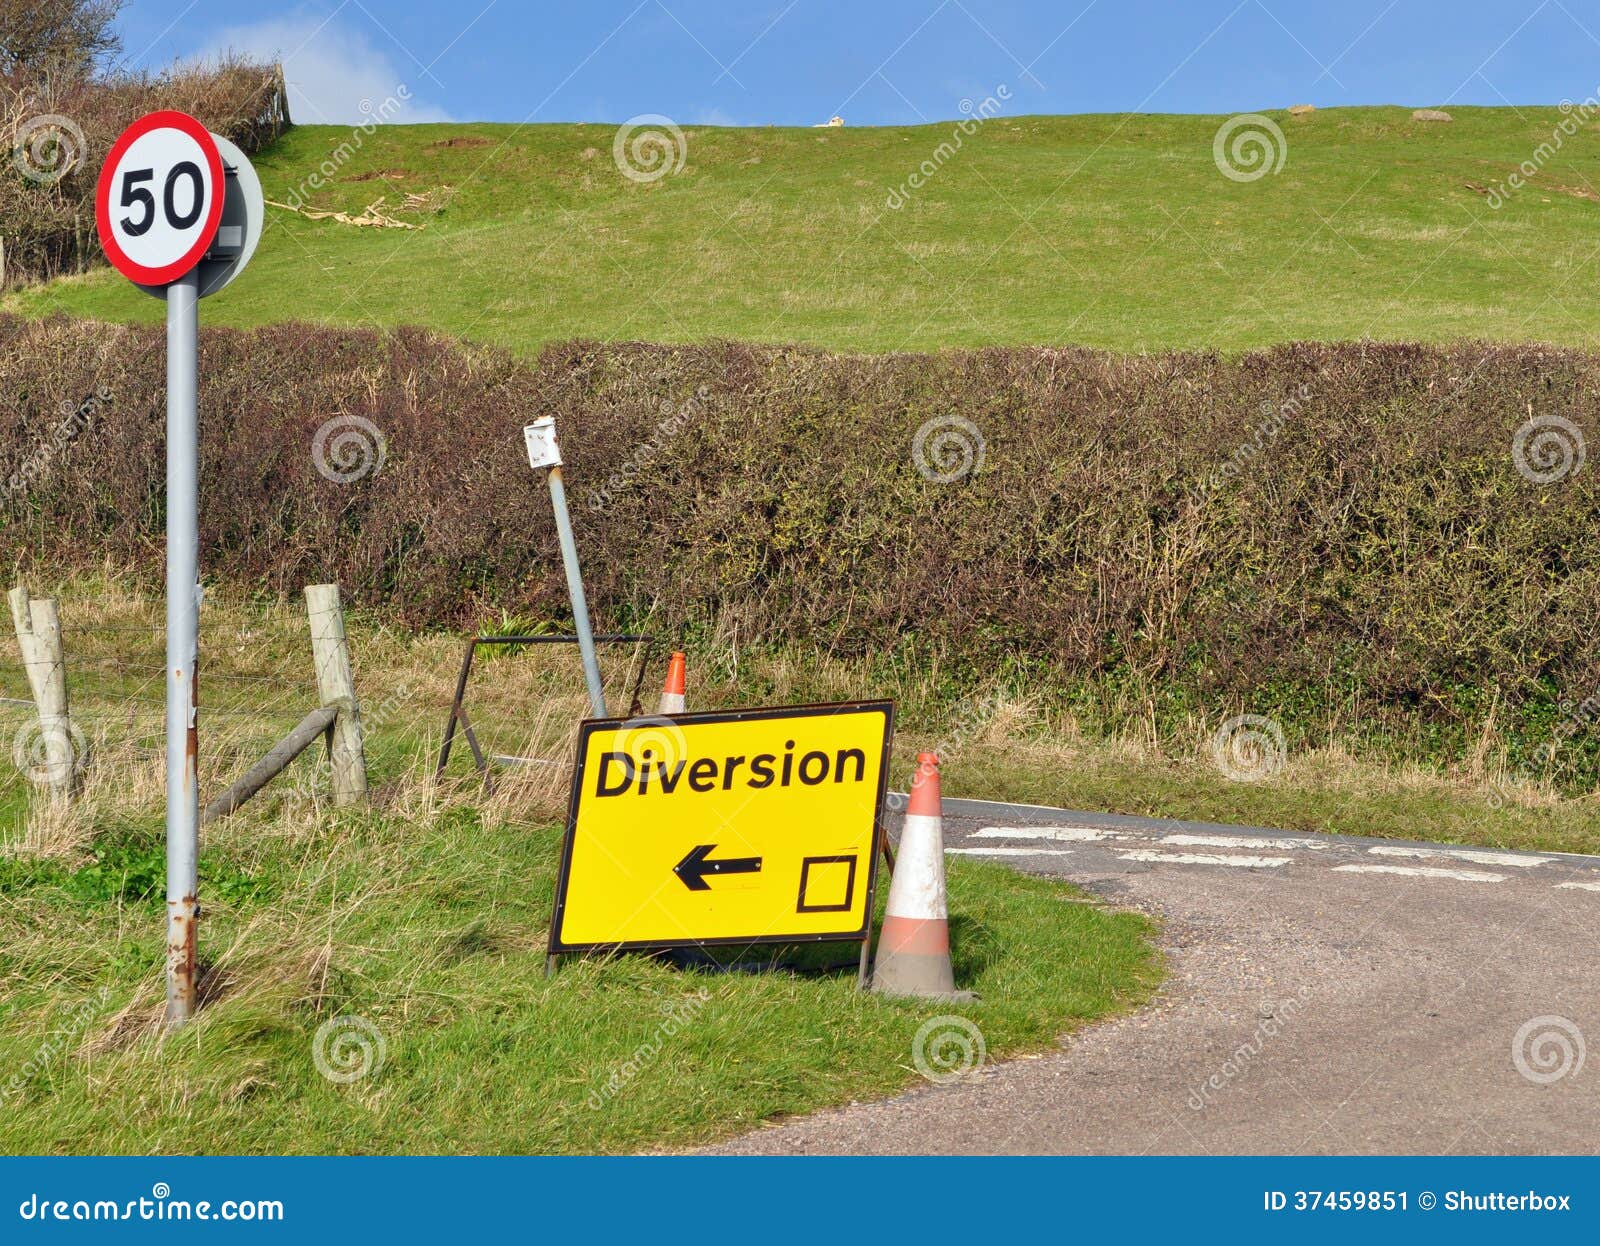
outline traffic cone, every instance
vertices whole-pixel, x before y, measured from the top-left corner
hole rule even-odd
[[[685,688],[686,658],[684,652],[674,652],[671,657],[657,713],[665,715],[685,712]]]
[[[971,993],[956,992],[950,956],[938,759],[934,753],[920,753],[907,807],[873,971],[872,990],[882,994],[945,999],[971,999]]]

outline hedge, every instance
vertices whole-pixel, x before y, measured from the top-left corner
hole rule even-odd
[[[248,331],[206,330],[202,350],[202,563],[206,576],[276,594],[336,578],[350,597],[416,626],[464,626],[498,613],[560,617],[565,599],[547,497],[525,458],[520,428],[541,413],[557,415],[588,583],[602,625],[716,629],[745,643],[802,644],[849,656],[928,648],[977,668],[1002,663],[1100,681],[1128,681],[1242,703],[1320,687],[1332,703],[1462,723],[1496,705],[1556,718],[1600,690],[1597,470],[1581,463],[1583,433],[1594,428],[1600,354],[1522,346],[1290,345],[1237,358],[1193,353],[1130,357],[1079,349],[1018,348],[863,357],[731,343],[676,347],[578,342],[548,348],[534,365],[420,331],[371,332],[288,324]],[[58,570],[112,563],[161,574],[163,355],[159,330],[0,317],[0,512],[18,561]],[[358,450],[382,440],[382,467],[362,473]]]

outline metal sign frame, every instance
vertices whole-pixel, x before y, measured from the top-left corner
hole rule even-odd
[[[478,740],[465,704],[470,679],[474,666],[476,650],[480,647],[504,646],[510,648],[549,644],[580,644],[581,638],[574,634],[537,634],[533,635],[475,635],[467,640],[449,716],[446,723],[434,775],[436,781],[443,777],[450,758],[458,725],[465,737],[486,792],[493,794],[494,786],[488,760]],[[641,647],[627,690],[630,716],[643,712],[639,699],[643,679],[648,669],[656,644],[655,637],[642,634],[606,634],[591,637],[595,644],[631,643]]]
[[[892,755],[895,709],[892,700],[865,701],[754,708],[665,716],[649,720],[689,725],[881,712],[884,716],[884,738],[873,811],[873,824],[866,865],[865,898],[861,928],[850,931],[676,939],[668,940],[567,943],[559,938],[566,906],[584,782],[588,739],[597,732],[627,729],[630,720],[614,718],[585,720],[580,726],[573,771],[566,830],[562,842],[548,942],[548,967],[553,967],[557,956],[592,952],[657,951],[727,947],[783,946],[858,941],[861,945],[861,972],[864,976],[871,940],[875,907],[878,859],[887,847],[885,808]]]

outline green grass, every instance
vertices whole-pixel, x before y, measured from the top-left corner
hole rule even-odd
[[[160,717],[139,674],[153,657],[155,605],[113,585],[69,584],[62,591],[73,705],[94,749],[82,798],[63,816],[8,763],[0,776],[0,1024],[0,1152],[492,1153],[621,1151],[691,1146],[774,1118],[916,1085],[915,1036],[928,1019],[958,1011],[977,1025],[991,1058],[1050,1046],[1061,1033],[1144,1001],[1160,976],[1147,920],[1102,907],[1071,887],[964,860],[951,868],[952,946],[958,983],[983,995],[979,1004],[891,1001],[856,990],[854,945],[758,953],[811,966],[812,972],[705,972],[639,956],[567,960],[552,979],[544,975],[562,779],[533,769],[505,776],[493,797],[482,793],[463,757],[443,784],[432,783],[432,760],[460,649],[452,636],[405,636],[361,617],[350,620],[375,794],[370,810],[329,810],[325,760],[308,754],[236,816],[202,833],[202,1011],[189,1029],[164,1040],[160,1030],[164,876],[160,760],[133,747]],[[202,796],[210,797],[303,710],[310,662],[302,607],[237,605],[209,593],[203,632]],[[570,656],[536,651],[489,661],[474,689],[473,716],[487,746],[560,756],[584,699]],[[361,1017],[383,1039],[383,1065],[345,1085],[323,1077],[315,1059],[318,1029],[342,1017]],[[0,702],[5,739],[27,724],[25,709]],[[260,722],[229,716],[229,701],[260,704]],[[0,694],[14,695],[19,671],[0,666]],[[817,973],[819,959],[849,966]]]
[[[428,779],[460,652],[455,636],[401,633],[358,614],[348,624],[370,742],[375,806],[358,812],[327,809],[325,761],[307,756],[234,818],[206,831],[201,848],[207,1002],[192,1029],[161,1040],[161,792],[158,760],[124,746],[160,722],[138,672],[157,653],[157,602],[124,584],[77,581],[59,587],[73,702],[96,750],[83,800],[65,819],[48,815],[20,773],[0,767],[0,830],[13,847],[0,869],[0,1151],[427,1152],[621,1151],[694,1145],[781,1116],[916,1085],[914,1035],[931,1017],[957,1011],[978,1025],[991,1057],[1048,1047],[1058,1034],[1144,1001],[1160,976],[1148,922],[1101,906],[1070,887],[966,859],[949,862],[956,978],[984,996],[975,1006],[892,1002],[856,992],[853,973],[705,973],[638,956],[570,961],[550,980],[542,972],[563,781],[559,770],[506,771],[494,796],[481,793],[463,752],[441,786]],[[953,700],[940,675],[803,655],[693,648],[690,689],[696,708],[892,694],[900,704],[895,775],[903,784],[916,749],[935,746],[944,757],[945,794],[1301,829],[1545,850],[1600,851],[1592,798],[1566,799],[1499,771],[1491,749],[1480,768],[1403,766],[1326,747],[1294,747],[1282,771],[1259,783],[1231,782],[1208,763],[1207,729],[1158,743],[1081,735],[1070,717],[998,689]],[[247,603],[210,591],[202,632],[202,794],[214,793],[302,713],[310,658],[300,603]],[[573,655],[540,650],[494,656],[471,686],[473,718],[488,751],[560,758],[585,698]],[[365,1018],[384,1039],[383,1068],[346,1086],[323,1078],[313,1056],[319,1027],[346,1015]],[[25,711],[0,701],[5,738],[25,724]],[[15,665],[2,665],[0,696],[24,695]],[[605,668],[614,696],[628,672],[624,654]],[[224,712],[253,700],[264,708],[255,722]]]
[[[1600,329],[1592,287],[1600,221],[1600,129],[1588,122],[1497,210],[1475,186],[1493,190],[1552,137],[1564,117],[1556,108],[1455,109],[1452,124],[1414,123],[1401,108],[1339,108],[1300,117],[1271,112],[1288,145],[1282,171],[1242,184],[1219,174],[1211,149],[1221,118],[1184,116],[995,117],[976,131],[898,211],[885,201],[955,131],[953,126],[860,129],[690,128],[683,170],[646,185],[624,179],[613,162],[610,125],[386,127],[369,136],[310,203],[355,211],[384,193],[392,210],[406,193],[455,188],[448,208],[416,232],[356,228],[269,209],[269,231],[249,272],[204,309],[208,324],[252,325],[296,316],[335,323],[422,324],[530,354],[546,341],[577,337],[688,341],[727,337],[873,351],[1023,343],[1079,343],[1116,349],[1213,348],[1234,352],[1292,339],[1532,340],[1591,345]],[[155,321],[161,306],[106,270],[7,297],[7,308]],[[269,199],[285,200],[352,134],[337,127],[299,127],[257,161]]]
[[[487,823],[459,806],[427,819],[360,815],[327,819],[294,842],[263,834],[259,824],[219,845],[201,883],[207,909],[201,944],[214,994],[190,1028],[163,1042],[154,1029],[163,907],[157,898],[65,887],[59,879],[0,881],[1,1065],[16,1079],[1,1083],[0,1152],[502,1153],[616,1151],[687,1145],[788,1114],[916,1083],[912,1040],[925,1019],[958,1010],[978,1024],[992,1056],[1049,1045],[1058,1033],[1141,1000],[1157,976],[1143,919],[1100,909],[1069,888],[963,862],[951,875],[957,975],[985,996],[979,1005],[893,1002],[856,991],[853,971],[814,975],[692,972],[637,956],[570,962],[546,980],[543,939],[550,908],[557,829],[534,823]],[[363,1017],[383,1037],[383,1065],[350,1085],[320,1075],[313,1055],[319,1026],[337,1016]],[[244,873],[261,885],[257,899],[219,898],[214,870]],[[148,857],[160,860],[156,824],[136,829]]]

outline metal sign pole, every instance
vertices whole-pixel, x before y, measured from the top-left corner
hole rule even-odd
[[[192,270],[166,287],[167,320],[166,709],[166,793],[167,901],[166,1020],[172,1026],[189,1020],[195,1006],[198,824],[197,748],[198,572],[198,273]]]
[[[592,712],[595,719],[608,717],[596,650],[589,617],[579,561],[566,499],[562,469],[563,462],[553,416],[543,416],[523,429],[530,464],[536,471],[548,469],[548,484],[573,615]]]
[[[141,290],[166,302],[167,337],[166,492],[166,842],[167,872],[166,1021],[178,1027],[191,1018],[196,1004],[198,800],[197,768],[198,564],[198,302],[230,284],[250,261],[263,231],[264,203],[260,183],[247,157],[235,144],[206,130],[196,118],[173,110],[158,110],[134,120],[113,143],[100,170],[95,193],[97,234],[109,263]]]
[[[574,619],[574,630],[577,635],[591,707],[596,718],[607,718],[607,710],[578,558],[566,500],[561,464],[549,468],[548,482]]]

